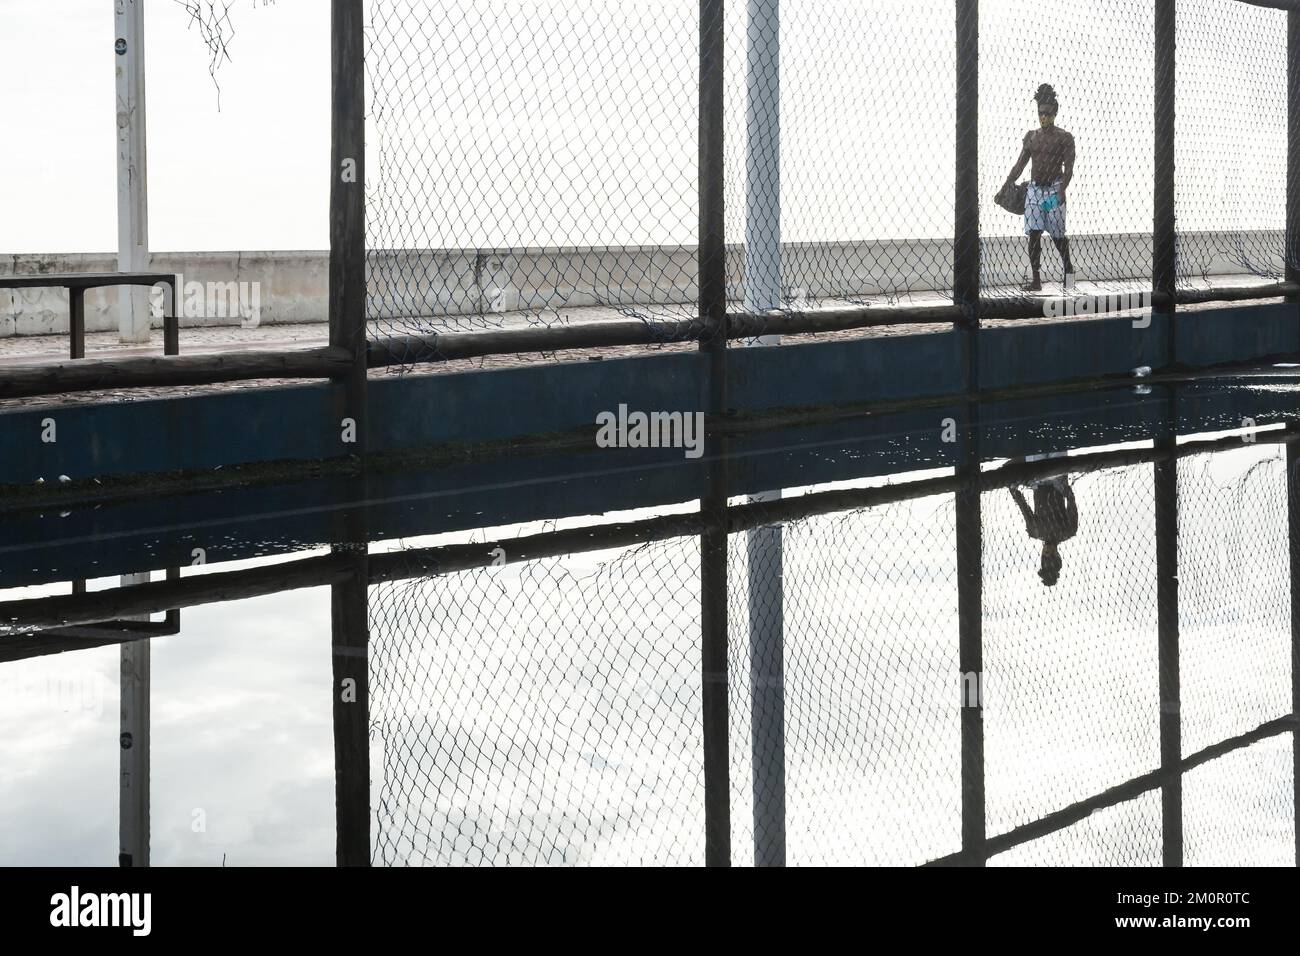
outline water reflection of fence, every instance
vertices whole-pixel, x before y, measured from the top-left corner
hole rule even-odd
[[[1277,574],[1286,493],[1276,456],[1224,488],[1215,484],[1211,458],[1198,458],[1168,490],[1200,520],[1178,546],[1182,583],[1182,700],[1160,681],[1158,543],[1150,532],[1158,486],[1144,467],[1092,471],[1077,482],[1082,524],[1059,587],[1042,588],[1011,496],[986,491],[983,504],[983,710],[961,707],[955,513],[950,495],[801,518],[784,525],[781,662],[754,658],[747,549],[734,539],[729,554],[729,756],[732,842],[767,860],[774,845],[793,863],[975,863],[1047,839],[1029,858],[1044,862],[1148,864],[1183,861],[1181,798],[1162,809],[1143,795],[1180,798],[1184,774],[1295,729],[1287,581]],[[381,750],[373,859],[385,863],[701,862],[704,768],[695,623],[700,613],[699,557],[691,538],[676,537],[645,544],[581,573],[560,557],[538,557],[519,568],[487,566],[380,584],[371,594],[375,746]],[[1246,841],[1208,846],[1203,828],[1224,825],[1200,794],[1190,862],[1247,862],[1266,847]],[[1272,760],[1248,811],[1232,810],[1244,831],[1267,830],[1293,794],[1275,792],[1285,775]],[[985,769],[974,796],[993,835],[961,850],[964,765],[974,744]],[[1161,752],[1161,725],[1171,718],[1192,753]],[[983,726],[973,742],[961,724],[968,712]],[[383,568],[399,568],[400,552],[383,559]],[[1226,562],[1218,541],[1225,532],[1231,548]],[[779,706],[764,692],[779,687]]]
[[[335,601],[335,644],[360,671],[360,698],[336,712],[340,792],[358,795],[339,804],[340,860],[350,862],[705,861],[704,818],[729,839],[726,861],[802,862],[925,862],[978,864],[1012,850],[1007,859],[1114,863],[1204,861],[1204,828],[1225,826],[1200,795],[1183,813],[1183,784],[1221,760],[1269,760],[1252,807],[1275,822],[1294,793],[1278,793],[1284,777],[1266,740],[1295,730],[1293,605],[1299,529],[1293,432],[1259,434],[1256,449],[1280,439],[1288,453],[1290,496],[1276,456],[1224,484],[1212,475],[1242,438],[1069,456],[880,487],[841,489],[727,508],[724,591],[703,589],[696,539],[718,516],[702,512],[370,556],[367,581]],[[3,604],[0,618],[31,628],[65,626],[356,578],[356,554],[338,553],[267,567]],[[1007,487],[1073,474],[1080,501],[1080,536],[1063,546],[1067,570],[1057,588],[1043,588],[1033,575],[1037,561]],[[725,717],[720,738],[706,741],[701,720],[700,620],[723,627]],[[781,560],[780,604],[754,597],[754,561]],[[58,649],[60,634],[6,636],[4,660]],[[783,524],[783,548],[750,550],[736,534]],[[981,707],[961,707],[961,676],[974,669],[986,676]],[[705,805],[707,767],[714,773],[726,807]],[[780,640],[756,650],[750,636],[760,630]],[[629,548],[626,554],[601,563],[595,553]],[[370,785],[371,750],[383,775]],[[1179,521],[1147,524],[1163,509]],[[1276,841],[1250,849],[1277,855]],[[1043,775],[1052,760],[1069,772]],[[1284,549],[1293,572],[1279,574]]]

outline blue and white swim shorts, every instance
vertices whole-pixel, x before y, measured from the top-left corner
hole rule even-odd
[[[1065,215],[1065,205],[1060,203],[1058,198],[1054,203],[1048,201],[1050,197],[1058,197],[1061,180],[1057,179],[1048,187],[1040,186],[1031,180],[1028,184],[1024,221],[1024,229],[1026,236],[1034,231],[1046,231],[1054,239],[1062,239],[1065,235],[1066,222]],[[1045,202],[1053,208],[1048,209],[1042,208]]]

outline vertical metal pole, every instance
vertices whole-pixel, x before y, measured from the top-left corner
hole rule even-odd
[[[75,359],[84,358],[85,352],[84,298],[85,289],[80,287],[69,287],[69,323],[70,345],[70,358]]]
[[[366,440],[366,336],[365,313],[366,281],[364,200],[365,196],[364,41],[362,0],[332,0],[331,36],[332,58],[332,128],[330,213],[329,321],[330,345],[346,349],[353,354],[353,365],[338,384],[343,416],[355,420],[358,441],[354,453],[363,450]]]
[[[126,641],[120,645],[120,697],[119,864],[124,867],[148,867],[150,863],[150,721],[151,641],[146,639]],[[123,587],[149,582],[150,573],[122,575],[120,582]],[[137,620],[149,620],[147,615]]]
[[[1287,162],[1284,279],[1290,283],[1300,279],[1300,147],[1300,10],[1292,9],[1287,11]],[[1293,439],[1286,446],[1292,652],[1292,715],[1300,714],[1300,473],[1300,449]],[[1292,730],[1293,762],[1295,862],[1300,866],[1300,732]],[[1300,304],[1300,296],[1288,296],[1286,302]]]
[[[746,81],[746,207],[744,309],[748,314],[780,308],[782,279],[781,227],[780,78],[780,0],[748,0],[747,12]]]
[[[364,187],[364,45],[362,0],[331,0],[332,131],[330,213],[331,244],[329,303],[330,345],[350,350],[354,359],[351,369],[335,386],[335,420],[326,426],[342,432],[344,419],[352,419],[356,439],[350,451],[364,457],[367,439],[366,378]],[[363,508],[355,508],[341,522],[334,548],[354,555],[353,577],[331,589],[334,748],[336,779],[336,856],[339,866],[367,866],[370,861],[370,825],[368,639],[368,547]],[[364,501],[364,476],[357,497]]]
[[[726,442],[712,429],[708,471],[708,486],[701,504],[702,511],[713,519],[701,536],[701,572],[702,728],[704,759],[705,823],[705,859],[708,866],[730,866],[730,783],[729,779],[727,615]],[[723,190],[723,82],[724,0],[700,0],[699,155],[699,265],[700,315],[705,327],[700,348],[708,355],[709,415],[715,426],[726,411],[726,277]]]
[[[1284,279],[1288,282],[1300,282],[1300,10],[1292,9],[1287,11],[1287,162]],[[1300,302],[1300,296],[1290,296],[1287,301],[1293,303]]]
[[[116,94],[118,271],[146,271],[149,267],[147,187],[144,16],[143,0],[118,0],[115,4],[115,79]],[[120,342],[143,343],[149,341],[150,319],[147,288],[135,286],[118,288]]]
[[[977,436],[969,431],[963,445],[963,462],[960,469],[967,479],[955,497],[955,532],[957,555],[959,650],[959,685],[961,696],[962,853],[964,866],[983,866],[987,858],[986,850],[985,773],[983,709],[985,686],[982,651],[982,523]]]
[[[1173,301],[1176,285],[1175,162],[1175,65],[1176,19],[1174,0],[1156,0],[1154,24],[1154,198],[1152,282],[1154,292],[1167,296],[1167,305],[1160,309],[1166,315],[1166,365],[1173,365],[1178,359],[1176,308]]]
[[[1177,319],[1173,296],[1176,288],[1175,145],[1176,12],[1174,0],[1156,0],[1154,23],[1154,160],[1153,289],[1166,297],[1166,366],[1178,362]],[[1156,536],[1161,766],[1172,769],[1181,759],[1177,536],[1177,463],[1172,457],[1154,464],[1155,526]],[[1177,775],[1162,785],[1163,856],[1165,866],[1182,866],[1182,777]],[[1169,391],[1167,419],[1155,447],[1172,452],[1176,447],[1177,413],[1175,392]]]
[[[749,654],[751,689],[751,740],[754,835],[755,866],[785,866],[785,749],[783,663],[783,533],[780,524],[747,530]],[[744,311],[758,313],[779,308],[782,300],[780,109],[780,0],[748,0],[746,46],[746,175]],[[742,340],[745,345],[777,345],[781,337],[774,335]],[[778,489],[750,496],[752,502],[779,500],[782,492]]]
[[[956,0],[956,141],[954,199],[953,296],[955,305],[964,308],[964,317],[960,324],[964,344],[965,382],[968,391],[973,392],[979,389],[978,342],[979,323],[978,304],[980,289],[980,241],[978,164],[979,58],[979,0]]]
[[[698,256],[700,311],[705,331],[699,347],[709,355],[710,413],[719,414],[726,412],[725,350],[727,341],[724,188],[724,0],[700,0],[699,159],[699,235]]]
[[[966,427],[962,437],[958,470],[967,480],[955,497],[959,644],[959,685],[962,693],[961,722],[962,848],[964,865],[983,866],[986,860],[984,761],[982,627],[982,524],[980,486],[979,407],[973,400],[966,405]],[[956,146],[954,214],[954,302],[966,311],[958,332],[964,343],[964,375],[967,394],[973,396],[979,389],[978,354],[980,267],[978,187],[978,0],[956,0]],[[979,691],[973,702],[966,694],[971,685]]]
[[[333,688],[333,720],[336,794],[336,859],[339,866],[368,866],[370,862],[370,826],[368,632],[368,564],[362,557],[352,578],[331,588],[331,621]],[[358,555],[364,556],[366,544],[360,541]]]
[[[177,310],[178,301],[177,288],[179,277],[174,276],[166,284],[167,293],[166,308],[163,319],[164,325],[164,355],[179,355],[179,318]]]
[[[1172,769],[1181,762],[1180,685],[1177,544],[1178,540],[1177,495],[1177,463],[1173,457],[1154,463],[1154,478],[1157,575],[1158,644],[1160,717],[1160,753],[1162,769]],[[1181,867],[1183,858],[1182,813],[1182,777],[1178,775],[1168,778],[1162,786],[1163,865],[1167,867]],[[1156,446],[1169,449],[1173,445],[1171,436]]]
[[[1292,715],[1300,714],[1300,442],[1294,438],[1286,444],[1286,466],[1289,560],[1291,639]],[[1293,763],[1295,861],[1300,866],[1300,733],[1292,729]]]
[[[756,866],[784,866],[786,862],[786,819],[783,612],[783,555],[782,526],[776,525],[756,528],[747,532],[748,563],[751,706],[751,746],[753,785],[754,862]]]

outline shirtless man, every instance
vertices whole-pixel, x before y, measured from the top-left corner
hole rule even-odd
[[[1031,180],[1027,188],[1024,229],[1027,236],[1032,280],[1021,287],[1025,291],[1041,291],[1041,236],[1044,229],[1049,233],[1061,257],[1064,268],[1066,290],[1073,288],[1073,271],[1065,229],[1066,189],[1072,177],[1075,158],[1075,142],[1071,134],[1055,126],[1058,105],[1055,92],[1049,84],[1041,84],[1034,97],[1037,103],[1040,128],[1026,133],[1020,155],[1005,183],[1011,186],[1032,159]]]
[[[1030,507],[1019,487],[1011,486],[1010,491],[1024,518],[1029,536],[1042,542],[1039,576],[1045,585],[1050,587],[1057,583],[1063,563],[1058,546],[1078,532],[1078,516],[1077,505],[1072,488],[1064,477],[1056,477],[1032,483],[1034,506]]]

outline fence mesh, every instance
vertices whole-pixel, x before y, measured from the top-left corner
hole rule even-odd
[[[372,745],[376,863],[698,863],[703,861],[703,744],[700,718],[698,541],[678,538],[596,555],[570,556],[381,585],[371,589]],[[955,514],[951,495],[803,519],[732,536],[729,542],[729,742],[733,862],[844,863],[915,864],[950,856],[961,850],[962,675],[958,673]],[[1153,466],[1143,465],[1070,475],[1077,529],[1058,543],[1059,573],[1043,577],[1043,536],[1008,488],[983,494],[983,723],[985,823],[989,837],[1005,834],[1161,767]],[[1285,467],[1276,452],[1245,445],[1241,451],[1178,461],[1182,753],[1186,755],[1290,713],[1291,687]],[[1185,774],[1185,854],[1188,862],[1281,860],[1294,847],[1294,795],[1289,734],[1230,752]],[[991,858],[996,864],[1154,865],[1163,859],[1160,791],[1149,790]],[[1039,487],[1017,488],[1031,514],[1043,519]]]
[[[956,566],[952,499],[929,498],[878,509],[815,517],[783,525],[779,550],[768,530],[733,536],[730,543],[729,596],[733,863],[744,864],[763,857],[781,834],[776,809],[784,799],[786,862],[792,865],[908,864],[943,855],[960,842],[960,725],[957,644]],[[774,625],[780,627],[784,680],[774,689],[768,676],[773,670]],[[783,614],[778,614],[773,598],[776,580],[783,582]],[[778,776],[784,748],[784,780]]]
[[[1283,275],[1287,147],[1287,94],[1286,13],[1230,0],[1193,0],[1176,4],[1177,37],[1175,175],[1178,283],[1184,287],[1224,282],[1224,277],[1279,280]]]
[[[725,5],[724,185],[728,304],[733,313],[881,306],[943,304],[952,299],[954,202],[979,202],[982,293],[991,297],[1021,295],[1037,257],[1046,291],[1058,291],[1068,257],[1078,291],[1105,294],[1150,289],[1154,176],[1155,0],[1082,0],[1066,5],[1007,0],[980,6],[978,77],[957,78],[953,0],[748,0]],[[400,337],[630,319],[646,323],[652,347],[689,338],[693,330],[664,320],[695,319],[698,313],[699,145],[699,0],[534,2],[527,0],[367,0],[367,313],[372,338],[393,338],[398,366],[430,347]],[[1175,177],[1178,281],[1182,287],[1273,280],[1283,276],[1286,161],[1286,14],[1233,0],[1189,0],[1177,4]],[[978,197],[954,197],[955,81],[978,83]],[[228,0],[174,0],[190,12],[217,69],[234,31]],[[1049,209],[1064,147],[1049,155],[1035,97],[1046,84],[1056,105],[1054,127],[1072,136],[1074,163],[1064,205]],[[1027,214],[1013,214],[993,200],[1024,152],[1035,156],[1014,179],[1031,184]]]
[[[1291,710],[1291,674],[1288,665],[1291,641],[1286,465],[1275,448],[1245,447],[1179,468],[1180,653],[1184,752],[1194,752],[1222,739],[1242,733]]]
[[[995,4],[981,4],[979,97],[981,278],[983,296],[1021,295],[1021,285],[1032,279],[1029,230],[1037,229],[1042,282],[1049,291],[1059,291],[1065,273],[1062,249],[1069,253],[1079,291],[1109,291],[1150,286],[1154,180],[1154,4],[1149,0],[1097,0],[1059,5],[1012,0]],[[1013,179],[1020,184],[1040,180],[1045,190],[1030,199],[1023,218],[993,203],[993,198],[1027,152],[1033,157]],[[1051,89],[1056,111],[1052,130],[1041,128],[1037,95],[1044,83]],[[1065,168],[1066,150],[1046,145],[1063,130],[1073,136],[1074,164],[1072,171]],[[1049,188],[1064,172],[1073,172],[1065,190],[1066,202],[1054,210],[1045,208],[1060,196]]]
[[[732,311],[788,310],[892,303],[902,297],[914,302],[943,301],[952,285],[955,27],[951,0],[862,3],[843,0],[752,0],[728,4],[726,30],[725,162],[729,300]]]
[[[989,834],[1003,833],[1159,766],[1155,545],[1152,521],[1154,502],[1151,468],[1107,469],[1078,476],[1069,487],[1077,514],[1077,533],[1059,543],[1059,577],[1050,585],[1049,541],[1069,531],[1065,521],[1059,529],[1033,527],[1048,539],[1032,538],[1028,523],[1010,489],[986,494],[983,499],[985,577],[984,581],[985,745],[987,826]],[[1113,842],[1117,853],[1140,853],[1143,845],[1160,845],[1160,828],[1147,829],[1148,815],[1129,816],[1115,816],[1144,829],[1127,831],[1128,840]],[[1016,489],[1040,521],[1061,479],[1038,488]],[[1104,861],[1111,865],[1137,862],[1121,857]]]
[[[703,810],[698,638],[698,554],[691,538],[649,544],[597,566],[557,558],[382,585],[370,589],[372,760],[377,760],[373,862],[392,865],[430,864],[703,863],[703,843],[696,837]]]
[[[622,317],[686,317],[695,314],[698,139],[698,4],[692,0],[635,0],[615,5],[596,0],[541,4],[526,0],[369,0],[367,43],[367,313],[373,335],[400,335],[558,324]]]

